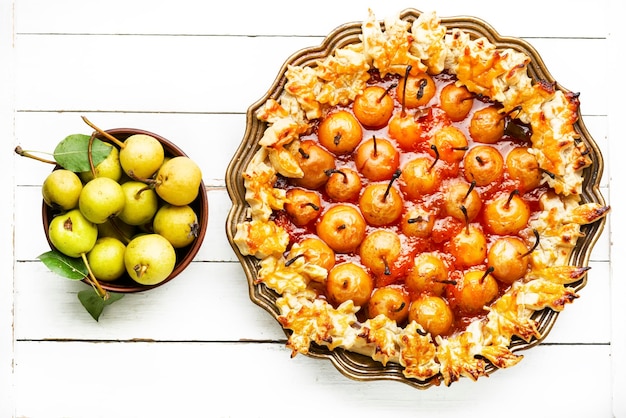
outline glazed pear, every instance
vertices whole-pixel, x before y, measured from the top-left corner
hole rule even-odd
[[[126,202],[121,212],[119,213],[118,218],[128,225],[143,225],[149,222],[155,214],[158,208],[158,198],[155,191],[142,182],[130,180],[121,185],[125,198]]]
[[[201,170],[195,162],[189,158],[184,156],[179,156],[170,159],[161,166],[156,176],[156,183],[155,188],[158,195],[164,200],[172,205],[181,206],[189,204],[197,197],[202,178]]]
[[[196,214],[192,208],[188,205],[180,206],[165,204],[156,212],[153,222],[153,231],[163,236],[176,248],[182,248],[190,245],[197,236],[199,228],[198,219]]]
[[[127,246],[124,258],[126,270],[129,276],[138,283],[145,285],[154,285],[160,283],[168,277],[175,267],[176,257],[175,249],[167,239],[158,234],[147,234],[139,235],[132,240]]]
[[[100,224],[106,222],[109,218],[116,217],[123,209],[126,201],[125,196],[120,184],[110,178],[104,177],[97,177],[84,185],[79,198],[79,209],[88,220],[96,224]]]
[[[92,250],[96,242],[98,235],[98,231],[96,225],[86,219],[82,213],[77,209],[73,209],[61,215],[54,217],[49,225],[49,238],[54,247],[60,252],[70,257],[78,257]]]
[[[53,208],[67,211],[76,207],[83,187],[81,180],[74,172],[64,169],[59,169],[51,172],[44,181],[42,187],[42,193],[44,201],[47,205]]]
[[[124,142],[119,154],[121,166],[126,174],[132,178],[150,178],[159,168],[163,164],[165,152],[161,143],[155,138],[149,135],[141,134],[135,134],[127,138]]]

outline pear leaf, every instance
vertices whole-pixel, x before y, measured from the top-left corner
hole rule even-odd
[[[49,251],[38,256],[39,259],[53,272],[63,277],[73,280],[81,280],[88,276],[88,271],[82,259],[70,257],[57,251]]]
[[[53,154],[56,162],[64,168],[76,172],[90,171],[90,167],[88,154],[90,135],[74,134],[68,136],[59,143],[56,147]],[[111,151],[112,145],[104,142],[98,139],[94,138],[91,151],[92,160],[94,167],[101,163],[108,156]]]
[[[79,291],[77,295],[81,303],[94,320],[98,321],[103,311],[105,306],[109,305],[122,298],[125,294],[117,293],[112,293],[108,292],[102,297],[92,289],[86,289],[88,290]]]

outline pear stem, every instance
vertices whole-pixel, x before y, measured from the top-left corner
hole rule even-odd
[[[95,125],[91,122],[86,118],[86,117],[82,116],[81,117],[85,123],[91,127],[103,136],[111,141],[115,144],[121,149],[125,148],[125,144],[116,138]]]
[[[95,132],[90,136],[88,144],[88,160],[90,168],[91,173],[94,178],[96,177],[96,172],[92,156],[92,147],[95,136]]]
[[[435,155],[435,159],[430,166],[428,170],[429,173],[433,168],[438,161],[440,157],[440,155],[438,149],[436,145],[433,144],[429,147],[434,151]]]
[[[412,68],[412,66],[411,65],[407,65],[405,72],[404,79],[404,83],[402,87],[402,89],[401,114],[400,112],[401,117],[405,117],[406,116],[405,103],[405,97],[407,80],[409,75]]]
[[[519,257],[522,258],[530,255],[539,245],[540,241],[540,237],[539,233],[537,229],[534,229],[532,230],[535,237],[535,242],[531,249],[530,249],[525,253],[520,255]]]
[[[384,97],[388,95],[391,90],[397,87],[397,83],[394,83],[387,87],[384,92],[376,101],[378,103],[380,103]]]
[[[146,272],[148,268],[149,267],[143,264],[137,264],[139,265],[135,265],[133,268],[138,278],[141,278]]]
[[[152,178],[143,178],[135,175],[133,171],[129,170],[127,174],[133,180],[145,183],[148,186],[145,188],[154,188],[158,185],[160,184],[159,180]]]
[[[32,154],[32,151],[27,151],[22,149],[21,146],[16,146],[15,150],[15,153],[21,156],[33,159],[42,162],[55,165],[58,163],[55,161],[46,159]]]
[[[94,288],[100,297],[103,298],[106,296],[106,292],[101,286],[92,271],[88,262],[86,255],[86,253],[81,253],[81,257],[84,263],[87,268],[89,275],[89,281],[90,283]]]
[[[110,218],[108,222],[110,223],[112,227],[118,234],[125,244],[128,244],[131,240],[119,226],[115,221],[115,218]]]

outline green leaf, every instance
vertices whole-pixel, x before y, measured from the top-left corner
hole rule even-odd
[[[90,136],[81,134],[74,134],[68,136],[57,145],[54,151],[54,157],[56,162],[64,168],[76,172],[82,172],[90,170],[88,151]],[[94,139],[92,145],[92,161],[95,167],[107,157],[111,151],[112,145],[104,142],[98,139]]]
[[[104,308],[104,300],[92,289],[85,290],[79,291],[77,295],[79,300],[84,307],[97,322]]]
[[[77,295],[81,303],[93,318],[98,321],[100,316],[103,311],[105,306],[109,305],[122,298],[125,294],[107,292],[103,298],[93,289],[89,289],[87,290],[79,291]]]
[[[49,251],[38,256],[39,259],[53,272],[59,275],[72,280],[81,280],[88,275],[88,271],[82,259],[78,258],[73,258],[56,251]]]

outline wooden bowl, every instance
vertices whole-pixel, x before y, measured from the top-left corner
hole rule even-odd
[[[194,210],[197,215],[199,225],[198,234],[194,241],[187,247],[176,249],[176,263],[173,271],[167,278],[158,284],[150,285],[143,285],[138,283],[131,279],[129,275],[125,274],[117,280],[109,282],[103,281],[99,282],[102,287],[108,291],[119,293],[132,293],[145,291],[163,285],[178,276],[192,261],[198,252],[202,244],[207,229],[209,212],[207,194],[203,181],[201,181],[198,196],[190,205]],[[138,129],[128,128],[118,128],[105,131],[109,134],[122,141],[134,134],[142,134],[149,135],[157,139],[163,146],[166,157],[187,156],[184,151],[170,141],[154,133]],[[55,249],[49,237],[49,223],[55,215],[55,210],[42,201],[42,221],[47,240],[52,250]]]

